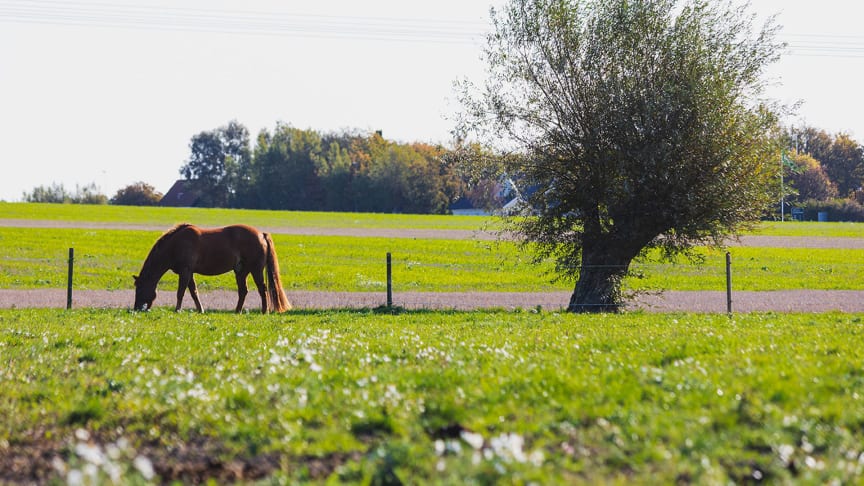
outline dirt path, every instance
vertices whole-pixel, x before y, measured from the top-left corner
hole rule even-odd
[[[570,296],[569,292],[538,293],[484,292],[446,293],[396,292],[393,297],[393,305],[409,309],[445,309],[449,310],[502,309],[534,309],[538,307],[549,312],[565,309]],[[864,291],[830,291],[793,290],[764,292],[733,292],[732,312],[827,312],[831,311],[864,312]],[[721,291],[667,291],[661,295],[641,296],[627,308],[632,311],[639,310],[649,312],[692,312],[725,313],[727,309],[726,294]],[[341,292],[306,292],[288,292],[289,297],[296,310],[339,309],[372,309],[386,304],[385,293]],[[0,308],[65,308],[67,300],[66,291],[61,289],[39,290],[0,290]],[[133,290],[113,291],[79,291],[73,291],[73,308],[131,308],[134,298]],[[234,291],[215,291],[200,295],[206,310],[230,311],[234,309],[237,297]],[[155,305],[173,308],[175,301],[174,292],[160,292]],[[254,292],[247,297],[245,311],[256,312],[260,307],[260,300]],[[184,300],[184,310],[194,310],[193,304],[188,294]]]

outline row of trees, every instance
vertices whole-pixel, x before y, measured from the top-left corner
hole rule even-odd
[[[420,143],[402,144],[386,140],[378,133],[367,135],[347,133],[323,134],[278,123],[273,131],[263,130],[258,134],[254,148],[250,146],[249,131],[241,124],[233,120],[228,125],[194,135],[190,143],[190,158],[180,171],[182,175],[201,196],[198,203],[204,206],[267,209],[378,212],[423,213],[445,213],[461,191],[460,180],[452,166],[445,161],[446,148]]]
[[[825,131],[811,127],[787,129],[785,137],[789,163],[784,166],[784,176],[789,182],[788,200],[795,206],[811,205],[839,200],[845,200],[852,204],[864,203],[864,193],[861,188],[864,183],[864,147],[845,133],[831,135]]]
[[[190,141],[190,157],[179,171],[200,195],[197,205],[206,207],[373,212],[446,213],[451,203],[464,195],[478,207],[491,209],[500,205],[498,172],[491,170],[472,178],[465,175],[464,159],[477,168],[488,168],[488,164],[476,164],[481,155],[476,146],[470,147],[471,155],[464,158],[465,147],[454,149],[420,143],[402,144],[384,139],[380,133],[369,134],[349,133],[324,134],[311,130],[301,130],[279,122],[273,132],[265,130],[259,133],[253,149],[247,128],[234,120],[224,126],[197,134]],[[831,134],[815,127],[786,128],[783,137],[787,153],[785,164],[780,164],[784,179],[783,190],[787,213],[790,207],[808,208],[808,217],[814,218],[817,211],[830,211],[833,219],[864,220],[864,147],[846,133]],[[146,182],[136,182],[119,190],[109,200],[93,183],[70,191],[61,184],[37,187],[22,196],[28,202],[133,205],[157,205],[163,195]]]
[[[75,190],[69,190],[62,184],[55,182],[48,186],[37,186],[29,193],[24,192],[23,197],[24,202],[53,203],[78,204],[105,204],[109,201],[107,197],[101,193],[98,187],[93,183],[82,186],[76,186]]]
[[[385,140],[380,132],[365,134],[347,132],[324,134],[311,130],[298,129],[279,122],[273,131],[261,130],[252,146],[248,129],[235,120],[224,126],[197,134],[190,141],[190,156],[179,172],[190,184],[186,187],[199,195],[196,205],[204,207],[222,207],[263,209],[444,214],[464,190],[465,185],[447,156],[451,152],[443,147],[420,143],[406,144]],[[38,187],[22,196],[26,202],[138,205],[156,205],[163,196],[147,183],[137,182],[121,189],[110,199],[99,193],[95,183],[69,192],[62,184]],[[490,204],[495,202],[480,198]]]
[[[259,134],[254,149],[250,149],[248,129],[234,120],[225,126],[195,135],[190,143],[191,156],[180,172],[203,195],[200,204],[207,206],[303,210],[444,213],[458,196],[468,196],[477,207],[494,208],[502,202],[498,198],[500,171],[488,171],[475,178],[459,177],[465,167],[458,162],[467,160],[472,169],[488,169],[488,164],[476,163],[483,155],[476,146],[470,147],[471,155],[463,158],[465,148],[450,149],[422,144],[400,144],[383,139],[379,133],[368,135],[344,133],[323,135],[311,130],[302,130],[280,123],[272,133],[265,130]],[[779,164],[786,182],[781,189],[788,207],[844,207],[853,209],[864,201],[864,147],[845,133],[834,134],[812,127],[786,129],[783,136],[788,154],[787,164]],[[843,217],[854,219],[858,211],[843,211]]]
[[[61,183],[55,183],[48,186],[37,186],[30,192],[25,192],[22,198],[24,202],[43,203],[88,204],[97,205],[106,204],[130,206],[153,206],[159,203],[163,195],[150,184],[143,182],[136,182],[118,190],[111,199],[104,195],[94,182],[83,186],[78,186],[73,190],[68,189]]]
[[[399,144],[385,140],[378,134],[367,136],[355,134],[323,135],[311,130],[299,130],[280,123],[274,133],[261,132],[255,150],[236,150],[233,137],[238,135],[248,143],[248,131],[236,122],[196,135],[190,144],[192,154],[180,173],[191,180],[201,195],[198,204],[202,206],[310,210],[434,213],[445,213],[450,203],[464,195],[477,207],[493,210],[503,202],[498,196],[502,186],[493,170],[476,179],[465,176],[459,161],[464,148],[451,149],[423,144]],[[806,219],[815,219],[817,212],[828,211],[832,220],[864,221],[864,146],[845,133],[832,134],[813,127],[787,129],[784,136],[787,153],[786,163],[781,165],[786,212],[792,207],[804,208]],[[38,187],[22,195],[25,202],[128,205],[133,206],[157,205],[163,195],[150,184],[139,181],[119,189],[110,199],[94,184],[76,186],[73,191],[58,183]]]

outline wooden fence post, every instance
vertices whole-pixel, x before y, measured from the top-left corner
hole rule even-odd
[[[388,308],[392,307],[392,261],[391,254],[389,251],[386,255],[386,262],[387,268],[386,267],[387,290],[387,306]]]
[[[726,255],[726,282],[727,304],[727,312],[731,317],[732,311],[732,299],[731,276],[731,254],[727,250]]]
[[[68,267],[67,290],[67,304],[66,308],[71,310],[72,306],[72,291],[73,279],[74,257],[74,248],[69,248],[68,259]]]

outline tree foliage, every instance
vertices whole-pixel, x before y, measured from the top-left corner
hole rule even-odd
[[[140,206],[153,206],[158,204],[163,195],[155,189],[152,185],[139,181],[118,190],[114,196],[108,201],[113,205]]]
[[[819,161],[809,155],[796,153],[790,157],[796,168],[787,175],[790,183],[795,189],[797,194],[794,195],[792,202],[801,202],[809,200],[821,201],[825,201],[836,198],[838,194],[837,189],[828,176]]]
[[[230,206],[240,184],[239,173],[247,169],[250,163],[249,134],[246,127],[234,120],[226,125],[211,131],[204,131],[193,137],[190,143],[190,158],[180,170],[185,179],[192,182],[192,188],[202,196],[198,204],[203,206],[222,207]]]
[[[851,196],[857,189],[861,188],[864,177],[864,149],[847,134],[841,133],[836,136],[831,144],[829,153],[821,161],[824,169],[830,179],[836,184],[839,195],[846,197]]]
[[[789,148],[811,157],[819,163],[826,175],[836,187],[838,195],[845,198],[851,196],[864,185],[864,148],[847,133],[839,133],[832,135],[824,130],[808,127],[789,129],[786,137]]]
[[[772,142],[777,121],[776,108],[760,101],[764,68],[778,57],[781,46],[773,40],[775,29],[770,22],[757,31],[745,9],[705,0],[607,1],[513,0],[493,15],[494,31],[489,37],[486,53],[489,78],[481,90],[464,83],[461,97],[465,110],[460,132],[513,151],[507,172],[520,175],[537,190],[526,201],[537,217],[512,219],[510,228],[536,249],[538,258],[554,257],[560,274],[577,280],[569,307],[571,311],[615,311],[622,305],[621,282],[633,260],[650,247],[663,247],[668,255],[684,252],[696,243],[718,244],[759,218],[769,202],[765,188],[776,176],[777,145]]]
[[[74,191],[67,190],[63,184],[53,183],[49,186],[38,186],[29,193],[25,192],[22,198],[24,202],[41,203],[93,204],[97,205],[106,204],[108,200],[106,196],[100,192],[99,188],[93,183],[82,186],[77,185]]]
[[[419,213],[444,214],[461,192],[461,181],[445,158],[446,148],[420,143],[403,144],[386,140],[380,134],[340,133],[322,134],[313,130],[300,129],[278,122],[273,131],[261,130],[249,157],[243,156],[242,144],[237,142],[231,151],[225,149],[226,141],[243,139],[227,137],[218,129],[195,136],[190,144],[192,155],[180,173],[196,182],[195,189],[209,196],[199,202],[205,206],[225,206],[261,209]],[[234,133],[245,133],[245,128],[234,126]],[[220,163],[236,159],[241,163]]]

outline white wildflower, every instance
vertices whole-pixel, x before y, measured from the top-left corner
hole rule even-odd
[[[75,446],[75,451],[77,455],[89,464],[100,465],[104,463],[106,458],[99,447],[88,443],[80,443]]]
[[[507,433],[494,438],[490,440],[491,447],[497,456],[508,462],[512,460],[521,463],[527,462],[527,458],[523,451],[524,439],[519,434]]]
[[[67,486],[80,486],[84,484],[84,475],[79,469],[73,469],[68,472],[67,479]]]
[[[783,444],[778,447],[778,453],[780,457],[781,462],[785,463],[789,463],[789,462],[795,451],[795,448],[791,445],[787,444]]]
[[[147,480],[152,480],[155,476],[155,472],[151,461],[147,458],[143,456],[139,455],[133,460],[133,465],[138,472]]]
[[[306,389],[301,387],[299,387],[294,390],[298,395],[298,405],[301,407],[305,407],[308,402],[308,393]]]
[[[441,456],[445,453],[446,447],[444,441],[440,439],[437,439],[434,443],[434,445],[436,456]]]
[[[484,437],[480,434],[464,430],[460,432],[460,438],[470,445],[473,449],[478,450],[483,447],[484,441]]]

